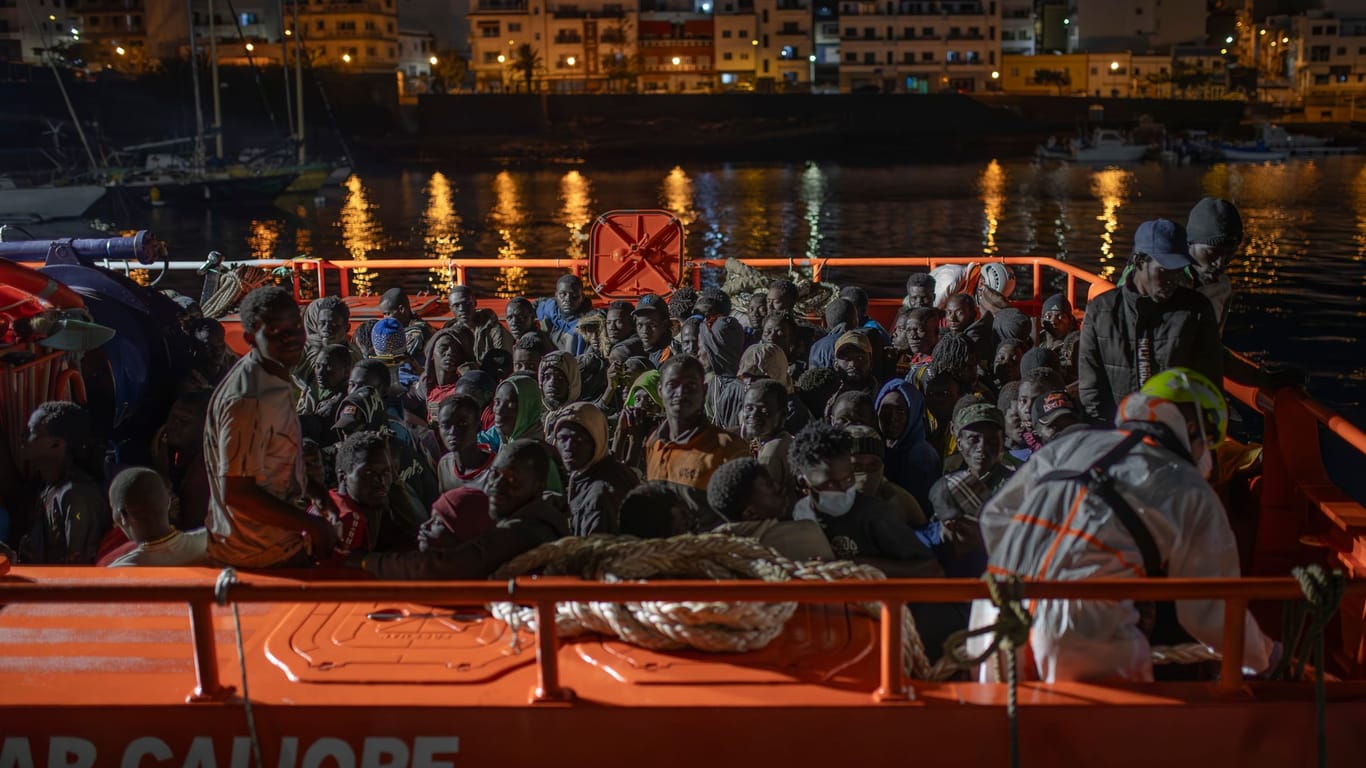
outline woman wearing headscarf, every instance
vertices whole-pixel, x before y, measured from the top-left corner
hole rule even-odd
[[[348,306],[338,296],[327,296],[310,302],[304,310],[303,321],[305,332],[305,344],[302,358],[292,371],[294,376],[302,382],[311,381],[318,358],[328,346],[335,344],[347,344],[350,328],[350,314]],[[352,365],[360,359],[360,355],[353,351],[351,361]]]
[[[929,490],[942,474],[939,454],[927,439],[926,402],[923,394],[915,386],[903,379],[893,379],[885,384],[879,393],[875,404],[880,431],[886,439],[887,448],[884,459],[886,478],[910,492],[928,516],[932,508],[929,499]]]
[[[663,417],[663,404],[660,392],[660,373],[656,370],[649,370],[639,376],[628,390],[624,407],[616,426],[611,445],[613,455],[626,466],[639,470],[643,468],[646,438],[657,428]]]
[[[494,423],[491,428],[480,433],[478,438],[479,442],[491,447],[498,453],[515,440],[524,439],[544,441],[542,397],[536,382],[532,377],[521,374],[514,374],[500,384],[496,390],[493,401]],[[563,480],[556,461],[550,461],[547,483],[547,489],[558,492],[563,490]]]
[[[461,368],[470,361],[469,349],[464,340],[456,330],[448,328],[435,332],[424,347],[423,358],[427,363],[420,378],[409,391],[409,395],[423,406],[429,422],[435,421],[437,409],[441,401],[454,394],[457,383],[461,377]]]
[[[549,437],[570,475],[566,489],[570,508],[570,531],[572,535],[587,536],[596,533],[613,534],[618,531],[620,506],[625,495],[639,484],[639,476],[609,453],[607,420],[601,410],[591,403],[575,402],[558,411]]]
[[[579,399],[581,391],[581,382],[578,363],[575,355],[561,351],[547,353],[541,360],[537,377],[541,388],[542,401],[544,408],[543,425],[546,436],[549,437],[558,410]]]
[[[780,347],[770,342],[760,342],[745,349],[740,359],[738,378],[747,383],[763,379],[771,379],[783,385],[787,393],[785,429],[790,433],[799,432],[810,421],[810,412],[803,401],[795,393],[795,386],[791,379],[788,358]]]
[[[745,384],[737,378],[746,338],[744,330],[738,319],[724,315],[710,324],[703,323],[699,330],[699,357],[708,370],[706,412],[713,423],[727,431],[738,432],[740,410],[744,395]]]

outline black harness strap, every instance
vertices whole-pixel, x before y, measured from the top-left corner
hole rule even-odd
[[[1079,481],[1087,487],[1088,491],[1096,495],[1113,510],[1121,523],[1133,538],[1140,552],[1146,574],[1153,578],[1166,576],[1166,571],[1160,551],[1149,529],[1132,506],[1115,487],[1113,477],[1108,474],[1108,469],[1125,456],[1144,439],[1144,434],[1133,430],[1121,441],[1087,468],[1081,471],[1057,470],[1043,475],[1038,482],[1061,481]]]

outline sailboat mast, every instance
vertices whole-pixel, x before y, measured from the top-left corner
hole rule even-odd
[[[294,114],[292,106],[293,102],[289,71],[289,49],[288,45],[289,37],[286,33],[290,29],[285,14],[284,0],[278,2],[280,17],[281,70],[285,96],[285,103],[290,139],[296,139]]]
[[[293,0],[295,51],[295,72],[296,80],[295,87],[297,102],[298,163],[302,165],[306,162],[304,92],[302,79],[304,50],[303,45],[303,36],[304,32],[299,19],[299,6],[302,0]]]
[[[204,162],[204,118],[201,99],[193,7],[192,0],[187,0],[186,6],[189,23],[189,50],[193,88],[193,92],[196,120],[196,128],[194,158],[194,166],[198,169],[202,169]]]
[[[213,94],[213,110],[215,138],[215,155],[220,161],[223,157],[223,146],[221,104],[221,92],[219,82],[219,65],[216,47],[216,33],[214,4],[213,0],[208,0],[208,23],[209,45],[211,65],[211,86]]]

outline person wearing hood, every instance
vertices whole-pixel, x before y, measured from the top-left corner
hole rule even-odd
[[[419,551],[454,548],[473,540],[493,528],[495,524],[489,513],[489,499],[480,487],[462,486],[443,493],[433,505],[431,515],[418,531],[417,544]]]
[[[745,332],[737,318],[723,315],[710,324],[703,323],[699,330],[699,360],[708,368],[706,412],[714,424],[729,431],[738,431],[741,402],[744,396],[745,384],[737,378],[741,357],[744,350]]]
[[[842,298],[837,298],[829,303],[824,310],[827,332],[824,336],[812,344],[809,352],[808,368],[833,368],[836,350],[836,343],[849,331],[853,331],[859,327],[858,311],[852,301]]]
[[[840,336],[834,346],[834,360],[832,366],[841,376],[841,392],[861,391],[871,394],[877,390],[877,379],[874,374],[873,366],[876,356],[871,339],[866,331],[849,331]]]
[[[1050,296],[1043,302],[1040,317],[1040,337],[1038,347],[1051,350],[1056,354],[1061,354],[1062,345],[1067,336],[1079,328],[1071,303],[1064,294],[1058,293]]]
[[[547,438],[551,437],[558,410],[578,400],[581,392],[581,382],[579,368],[576,355],[561,351],[554,351],[542,358],[539,368],[538,379],[540,386],[544,411],[543,420],[543,430]]]
[[[643,468],[646,439],[659,425],[663,417],[663,401],[659,391],[660,373],[656,370],[645,370],[636,377],[626,390],[624,405],[617,418],[611,445],[613,455],[626,466],[639,470]],[[630,358],[638,365],[649,362],[644,358]],[[631,368],[629,360],[627,368]]]
[[[790,432],[800,431],[810,420],[811,414],[805,403],[796,393],[787,356],[778,345],[767,342],[759,342],[747,348],[741,357],[738,378],[747,383],[763,378],[772,379],[782,385],[787,392],[785,429]]]
[[[1226,437],[1228,413],[1225,400],[1214,382],[1192,369],[1162,371],[1121,402],[1115,418],[1117,430],[1081,430],[1061,436],[1039,449],[983,508],[979,521],[992,573],[1054,581],[1158,577],[1189,579],[1241,577],[1237,543],[1220,500],[1206,479],[1212,464],[1210,451]],[[1188,600],[1146,611],[1132,601],[1080,601],[1044,600],[1034,603],[1029,655],[1043,682],[1102,680],[1153,681],[1154,675],[1150,645],[1195,641],[1217,652],[1223,648],[1225,607],[1221,600]],[[1249,613],[1245,616],[1242,667],[1260,672],[1271,666],[1275,648]],[[971,626],[984,627],[995,622],[995,609],[981,599],[973,604]],[[968,653],[981,652],[985,643],[972,641]]]
[[[523,374],[514,374],[497,386],[492,402],[494,417],[493,426],[478,435],[478,441],[491,447],[496,451],[503,445],[519,439],[541,440],[545,436],[542,421],[543,410],[541,393],[534,378]]]
[[[309,302],[303,313],[305,340],[303,356],[292,372],[297,381],[306,382],[311,380],[319,358],[327,347],[337,344],[346,344],[350,331],[350,310],[340,297],[328,296]],[[350,363],[357,362],[361,357],[352,350]]]
[[[469,350],[455,329],[445,328],[432,335],[423,351],[427,364],[419,380],[409,391],[412,398],[421,403],[429,422],[435,420],[437,406],[445,399],[453,395],[461,374],[461,368],[470,361]]]
[[[942,465],[939,453],[928,440],[926,418],[927,408],[926,399],[919,389],[904,380],[894,379],[885,384],[879,393],[875,403],[880,429],[887,442],[885,461],[887,478],[910,492],[926,512],[933,509],[930,497],[930,487],[940,478]]]
[[[559,410],[549,432],[551,440],[569,474],[566,490],[570,509],[569,531],[574,536],[588,536],[596,533],[615,534],[619,528],[619,517],[622,500],[640,481],[636,474],[610,454],[607,421],[601,410],[591,403],[574,402]]]
[[[1212,381],[1222,381],[1223,353],[1216,310],[1202,293],[1182,284],[1184,270],[1192,264],[1183,227],[1171,221],[1162,219],[1143,222],[1135,231],[1131,270],[1116,289],[1096,296],[1087,305],[1079,352],[1079,398],[1088,418],[1097,424],[1112,421],[1121,399],[1140,388],[1153,375],[1170,367],[1185,366],[1195,369]]]
[[[470,580],[487,579],[500,567],[523,553],[568,534],[568,520],[562,496],[545,492],[552,462],[547,448],[541,441],[522,439],[509,442],[496,458],[485,488],[493,527],[454,547],[412,552],[373,554],[351,559],[353,563],[381,579],[425,580],[432,579]]]

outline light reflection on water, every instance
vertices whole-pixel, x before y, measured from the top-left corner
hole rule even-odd
[[[154,212],[141,224],[169,240],[177,257],[196,260],[213,248],[236,260],[270,252],[279,257],[306,253],[327,258],[482,258],[513,262],[520,258],[576,256],[584,252],[582,237],[597,214],[617,208],[666,208],[685,222],[687,253],[705,258],[774,256],[800,258],[895,255],[1042,255],[1058,257],[1114,278],[1122,268],[1138,222],[1163,216],[1184,222],[1191,205],[1205,193],[1233,199],[1243,211],[1246,255],[1229,270],[1238,289],[1227,334],[1235,347],[1312,368],[1321,382],[1339,387],[1338,401],[1357,401],[1366,355],[1360,324],[1366,282],[1366,162],[1355,156],[1271,165],[1156,166],[1110,169],[1006,161],[954,166],[842,166],[829,164],[713,165],[519,170],[484,173],[398,171],[354,177],[320,209],[309,200],[291,200],[276,211],[211,211],[201,219]],[[482,290],[503,296],[550,293],[553,276],[504,264],[499,270],[473,270],[469,279]],[[410,291],[443,290],[448,276],[437,267],[407,275],[362,273],[356,287],[380,290],[398,284]],[[844,274],[878,297],[899,292],[905,277],[888,270]]]

